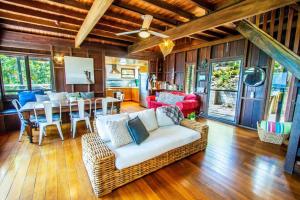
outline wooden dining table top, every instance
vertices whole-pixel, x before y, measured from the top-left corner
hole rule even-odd
[[[32,111],[35,109],[38,110],[40,110],[44,108],[44,106],[42,102],[27,102],[25,105],[20,108],[20,110],[21,112]],[[94,108],[95,100],[97,99],[97,104],[100,105],[99,109],[100,107],[101,109],[101,101],[102,99],[106,99],[109,102],[117,103],[121,101],[120,100],[116,98],[110,97],[100,97],[98,98],[93,98],[89,100],[91,100],[91,104],[92,108]],[[55,108],[59,108],[60,103],[61,105],[62,109],[68,108],[69,110],[70,102],[71,101],[63,101],[59,103],[60,102],[54,101],[52,101],[52,107]],[[86,105],[90,104],[88,102],[88,101],[85,101]],[[75,103],[77,101],[75,101],[71,103]],[[99,98],[99,102],[98,100]]]

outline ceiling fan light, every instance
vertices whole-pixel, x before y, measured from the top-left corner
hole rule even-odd
[[[142,31],[138,33],[139,37],[144,38],[148,38],[150,35],[151,34],[147,31]]]

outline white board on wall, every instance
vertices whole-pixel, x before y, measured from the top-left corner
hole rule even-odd
[[[64,56],[65,70],[66,85],[67,84],[94,84],[94,63],[93,58],[74,57],[72,56]]]

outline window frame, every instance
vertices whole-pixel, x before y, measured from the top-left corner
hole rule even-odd
[[[54,68],[51,56],[39,55],[34,55],[36,54],[29,55],[9,53],[10,54],[3,52],[0,51],[0,53],[7,56],[16,57],[23,57],[25,61],[25,68],[26,76],[27,82],[26,80],[27,88],[28,89],[22,90],[9,90],[9,92],[32,91],[32,86],[31,79],[29,61],[30,57],[36,58],[40,58],[49,59],[50,65],[50,73],[51,79],[50,77],[51,85],[51,89],[47,89],[44,91],[55,91],[54,76]],[[4,87],[3,77],[2,68],[2,64],[0,60],[0,78],[1,88],[0,86],[2,100],[16,98],[17,96],[17,94],[6,94],[7,92]]]

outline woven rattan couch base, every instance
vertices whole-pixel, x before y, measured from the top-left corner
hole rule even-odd
[[[120,170],[116,169],[115,164],[115,158],[114,154],[101,139],[97,133],[85,134],[82,138],[83,161],[85,165],[94,191],[97,197],[100,197],[123,185],[161,168],[174,162],[197,152],[205,149],[207,145],[207,139],[208,127],[197,122],[188,120],[184,120],[180,125],[196,130],[201,134],[201,138],[193,142],[169,151],[151,159],[130,167]]]

